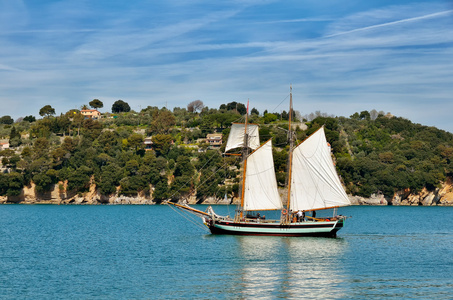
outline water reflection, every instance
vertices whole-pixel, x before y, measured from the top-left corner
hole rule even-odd
[[[342,239],[306,238],[260,237],[237,237],[240,247],[242,264],[240,269],[241,295],[245,298],[255,297],[272,299],[277,298],[343,298],[347,296],[344,289],[345,275],[343,270],[344,258],[344,253],[348,246],[346,241]]]

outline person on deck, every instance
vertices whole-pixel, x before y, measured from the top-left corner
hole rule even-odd
[[[305,213],[300,210],[297,212],[297,218],[299,222],[303,222],[305,218]]]

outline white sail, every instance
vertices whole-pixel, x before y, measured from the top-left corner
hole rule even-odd
[[[259,210],[277,210],[282,208],[281,200],[278,192],[272,153],[272,144],[270,139],[269,141],[265,143],[248,157],[246,168],[246,175],[244,197],[244,210],[248,211]]]
[[[350,202],[342,186],[336,171],[327,142],[323,127],[301,143],[293,152],[291,182],[290,207],[291,211],[318,209],[329,207],[350,205]]]
[[[229,134],[225,151],[226,152],[232,149],[244,147],[244,142],[245,124],[237,123],[233,123]],[[259,135],[258,125],[252,124],[247,124],[248,143],[248,147],[254,150],[260,146]]]

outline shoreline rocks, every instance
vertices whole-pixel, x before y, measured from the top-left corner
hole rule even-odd
[[[104,204],[119,205],[153,205],[158,204],[150,195],[140,194],[136,196],[128,196],[116,194],[111,196],[101,195],[96,189],[95,184],[91,185],[89,191],[85,193],[77,193],[59,189],[62,185],[66,187],[65,183],[56,184],[51,191],[44,193],[36,193],[35,186],[32,182],[31,186],[24,187],[19,196],[0,196],[0,204],[63,204],[86,205],[100,205]],[[395,193],[392,198],[387,198],[381,194],[373,194],[368,198],[348,195],[352,205],[374,205],[383,206],[387,205],[404,206],[453,206],[453,183],[450,178],[433,191],[428,191],[425,187],[421,192],[413,193],[408,189],[401,191]],[[200,202],[194,195],[181,201],[190,204],[221,204],[225,205],[238,203],[239,198],[223,198],[209,197]],[[284,194],[283,188],[281,193]]]
[[[356,196],[348,195],[350,201],[352,205],[378,205],[382,206],[389,205],[387,199],[385,199],[384,195],[380,194],[379,195],[373,194],[368,198],[365,198],[360,196]]]

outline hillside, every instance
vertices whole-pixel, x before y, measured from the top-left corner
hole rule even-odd
[[[34,197],[39,200],[59,199],[62,203],[88,202],[93,203],[114,203],[114,199],[131,199],[139,197],[143,203],[154,203],[169,199],[188,199],[192,202],[202,202],[208,199],[223,199],[226,193],[230,199],[236,196],[239,186],[238,178],[239,162],[235,157],[225,157],[221,155],[223,148],[211,150],[205,139],[208,133],[223,133],[222,140],[226,142],[231,122],[240,120],[243,105],[233,102],[216,109],[202,108],[198,113],[196,109],[175,108],[172,112],[164,108],[149,107],[139,112],[119,112],[115,114],[104,113],[98,120],[85,117],[76,109],[56,117],[50,113],[38,121],[30,116],[19,122],[10,122],[6,115],[0,119],[0,140],[6,149],[0,150],[0,194],[5,202],[21,202]],[[349,194],[362,197],[382,197],[387,203],[405,204],[405,199],[423,194],[436,194],[437,199],[429,204],[448,205],[451,189],[448,184],[453,174],[453,134],[431,127],[419,125],[402,118],[384,114],[376,115],[366,111],[354,114],[348,118],[319,116],[308,122],[295,122],[297,140],[302,140],[321,126],[325,125],[327,138],[332,147],[339,173]],[[289,115],[285,112],[278,114],[265,113],[261,115],[253,108],[249,121],[259,124],[261,142],[273,137],[275,167],[279,185],[285,186],[286,157],[288,148],[286,131]],[[422,204],[425,197],[419,201],[406,204]],[[82,200],[90,198],[97,201]]]

